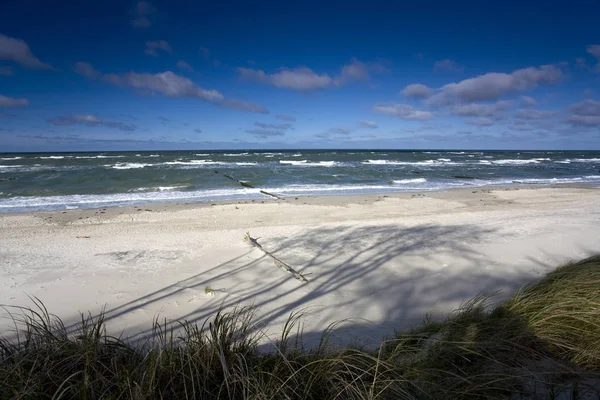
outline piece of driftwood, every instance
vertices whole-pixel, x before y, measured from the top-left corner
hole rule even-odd
[[[273,197],[279,200],[283,200],[282,198],[274,194],[267,192],[263,190],[260,190],[260,193],[266,195]]]
[[[307,283],[308,281],[303,275],[295,270],[290,266],[280,260],[271,253],[263,248],[257,241],[257,239],[251,237],[248,231],[244,239],[250,244],[264,252],[266,255],[272,259],[277,267],[290,274],[298,280],[302,282]]]
[[[217,170],[214,170],[214,173],[219,174],[239,184],[244,187],[250,188],[254,188],[254,186],[247,182],[242,181],[238,180],[231,176],[225,173],[222,173]]]
[[[214,173],[224,176],[224,177],[237,183],[244,187],[249,188],[255,188],[253,185],[248,182],[239,180],[225,173],[219,172],[218,170],[214,170]],[[276,195],[260,189],[260,193],[274,198],[280,200],[284,200],[284,199]]]

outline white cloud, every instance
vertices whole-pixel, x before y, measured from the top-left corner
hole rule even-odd
[[[596,101],[591,99],[586,99],[570,107],[571,115],[566,121],[577,126],[596,127],[600,127],[600,101]]]
[[[138,89],[145,89],[158,92],[168,97],[185,97],[196,98],[211,101],[220,101],[224,100],[224,96],[216,90],[207,90],[198,86],[188,78],[182,77],[170,71],[154,74],[129,72],[121,75],[116,81],[120,85],[127,86]]]
[[[286,123],[276,124],[257,122],[255,122],[254,125],[260,128],[267,129],[281,130],[283,131],[291,129],[293,129],[292,124]]]
[[[90,78],[99,78],[103,75],[93,67],[90,63],[82,62],[77,62],[75,65],[75,71],[76,73],[84,76]]]
[[[494,124],[494,123],[495,122],[488,118],[473,118],[475,119],[470,119],[466,121],[466,123],[477,126],[490,126]]]
[[[189,64],[183,60],[179,60],[176,64],[176,66],[182,69],[185,69],[189,71],[194,71],[190,64]]]
[[[538,68],[532,67],[516,70],[509,74],[492,72],[458,82],[445,85],[440,88],[437,93],[428,100],[428,104],[447,105],[458,103],[469,103],[479,101],[493,101],[505,94],[512,92],[522,91],[534,88],[539,85],[557,83],[564,78],[562,70],[554,65],[545,65]]]
[[[147,41],[146,44],[146,49],[144,50],[145,54],[157,57],[159,55],[158,54],[157,50],[161,50],[166,52],[168,53],[172,53],[172,49],[170,45],[167,41],[163,40],[160,40],[156,41]]]
[[[533,120],[538,119],[549,118],[556,115],[556,111],[545,111],[530,109],[520,109],[515,112],[515,118],[525,120]]]
[[[216,90],[208,90],[200,87],[191,80],[176,74],[171,71],[153,74],[132,72],[120,74],[103,74],[93,68],[92,64],[86,63],[76,63],[76,72],[91,78],[100,78],[104,81],[120,87],[127,87],[144,91],[157,92],[167,97],[178,98],[193,98],[211,102],[225,108],[261,113],[269,113],[266,108],[258,104],[232,99],[226,99],[221,93]]]
[[[121,122],[107,121],[101,119],[93,115],[73,115],[69,116],[59,116],[52,119],[48,120],[48,122],[55,126],[76,125],[76,124],[85,125],[93,127],[98,126],[103,126],[111,128],[130,132],[138,129],[137,125],[130,124],[126,124]]]
[[[27,99],[21,98],[15,98],[9,97],[2,95],[0,95],[0,107],[26,107],[29,105],[29,101]]]
[[[251,130],[246,130],[246,132],[258,137],[262,138],[266,138],[276,136],[284,136],[285,132],[280,130],[258,129],[249,129]]]
[[[148,28],[151,24],[150,17],[156,13],[156,9],[153,5],[146,1],[139,1],[132,12],[134,18],[130,21],[132,25],[137,28]]]
[[[452,112],[457,115],[463,116],[478,117],[486,117],[495,116],[511,107],[512,103],[508,101],[499,101],[492,104],[483,104],[477,103],[463,104],[457,105],[452,107]]]
[[[222,107],[227,108],[238,110],[265,114],[270,112],[262,105],[250,102],[244,102],[239,100],[233,99],[228,99],[216,103]]]
[[[378,128],[378,124],[374,121],[362,120],[360,122],[359,120],[359,125],[364,128],[369,128],[374,129]]]
[[[587,53],[593,56],[597,59],[597,63],[594,69],[595,72],[600,73],[600,45],[588,45],[586,49]]]
[[[346,128],[331,128],[330,127],[329,132],[335,134],[347,135],[351,132],[350,129]]]
[[[251,79],[280,88],[304,91],[308,91],[333,86],[335,81],[328,74],[323,74],[319,75],[310,69],[305,67],[301,67],[294,69],[290,69],[282,68],[279,72],[272,74],[267,74],[263,71],[241,67],[237,69],[243,78]]]
[[[340,72],[336,77],[325,73],[320,74],[306,67],[299,67],[291,69],[282,67],[279,71],[271,74],[266,73],[262,70],[240,67],[237,69],[241,77],[253,80],[280,88],[302,91],[308,91],[340,86],[347,84],[354,81],[367,81],[370,77],[369,70],[372,69],[380,71],[383,67],[378,64],[366,64],[361,62],[356,59],[352,59],[350,63],[341,67]]]
[[[427,111],[417,110],[411,105],[396,103],[379,103],[373,106],[373,110],[379,112],[393,116],[399,117],[406,120],[425,120],[433,118],[435,115],[431,112]]]
[[[433,89],[423,84],[417,83],[411,84],[406,86],[401,92],[401,94],[408,98],[423,99],[429,97],[433,93]]]
[[[445,59],[440,61],[436,61],[434,65],[434,71],[445,70],[451,71],[455,71],[459,72],[464,70],[464,66],[460,65],[455,61],[450,59]]]
[[[282,114],[277,114],[276,117],[277,118],[281,120],[288,121],[296,122],[296,117],[294,116]]]
[[[51,65],[43,62],[33,55],[26,42],[20,39],[12,38],[2,34],[0,34],[0,60],[14,62],[28,68],[37,69],[54,69]]]
[[[533,98],[529,96],[521,96],[520,99],[520,105],[523,107],[527,107],[536,106],[537,104],[536,100]]]

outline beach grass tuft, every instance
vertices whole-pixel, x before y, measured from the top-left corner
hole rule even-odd
[[[326,329],[317,345],[309,347],[303,343],[302,312],[291,313],[271,351],[259,351],[266,338],[251,308],[223,310],[201,324],[181,321],[177,328],[155,320],[152,336],[142,343],[132,343],[108,334],[103,316],[82,315],[74,329],[67,328],[61,319],[53,315],[35,298],[33,307],[12,311],[16,332],[5,332],[0,342],[0,399],[332,399],[504,399],[599,398],[600,389],[600,256],[559,267],[539,281],[528,285],[501,304],[490,305],[486,296],[477,296],[443,320],[425,317],[421,325],[395,334],[375,349],[335,346],[330,339],[336,324]]]

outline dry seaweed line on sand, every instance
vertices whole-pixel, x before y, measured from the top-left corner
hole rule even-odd
[[[276,266],[293,276],[298,280],[302,282],[307,283],[308,281],[302,274],[298,272],[290,266],[280,260],[271,253],[263,248],[257,241],[257,239],[251,237],[248,231],[244,239],[250,244],[255,247],[262,251],[273,260]]]

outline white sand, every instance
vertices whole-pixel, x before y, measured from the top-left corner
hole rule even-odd
[[[50,311],[62,317],[68,325],[77,321],[79,312],[106,310],[110,333],[140,337],[150,328],[154,317],[203,321],[221,307],[256,305],[258,318],[267,325],[269,334],[276,336],[291,311],[305,310],[305,339],[311,343],[331,322],[348,319],[336,336],[345,342],[356,339],[367,344],[420,321],[425,313],[444,314],[480,292],[508,294],[559,264],[600,253],[600,188],[569,188],[503,189],[479,189],[384,196],[325,197],[210,205],[160,205],[96,210],[0,215],[0,305],[32,305],[28,295],[40,298]],[[304,285],[276,267],[271,260],[242,240],[246,230],[268,250],[305,275],[311,281]],[[0,332],[7,334],[12,324],[5,317],[0,322]],[[214,297],[204,294],[207,286],[215,290]]]

